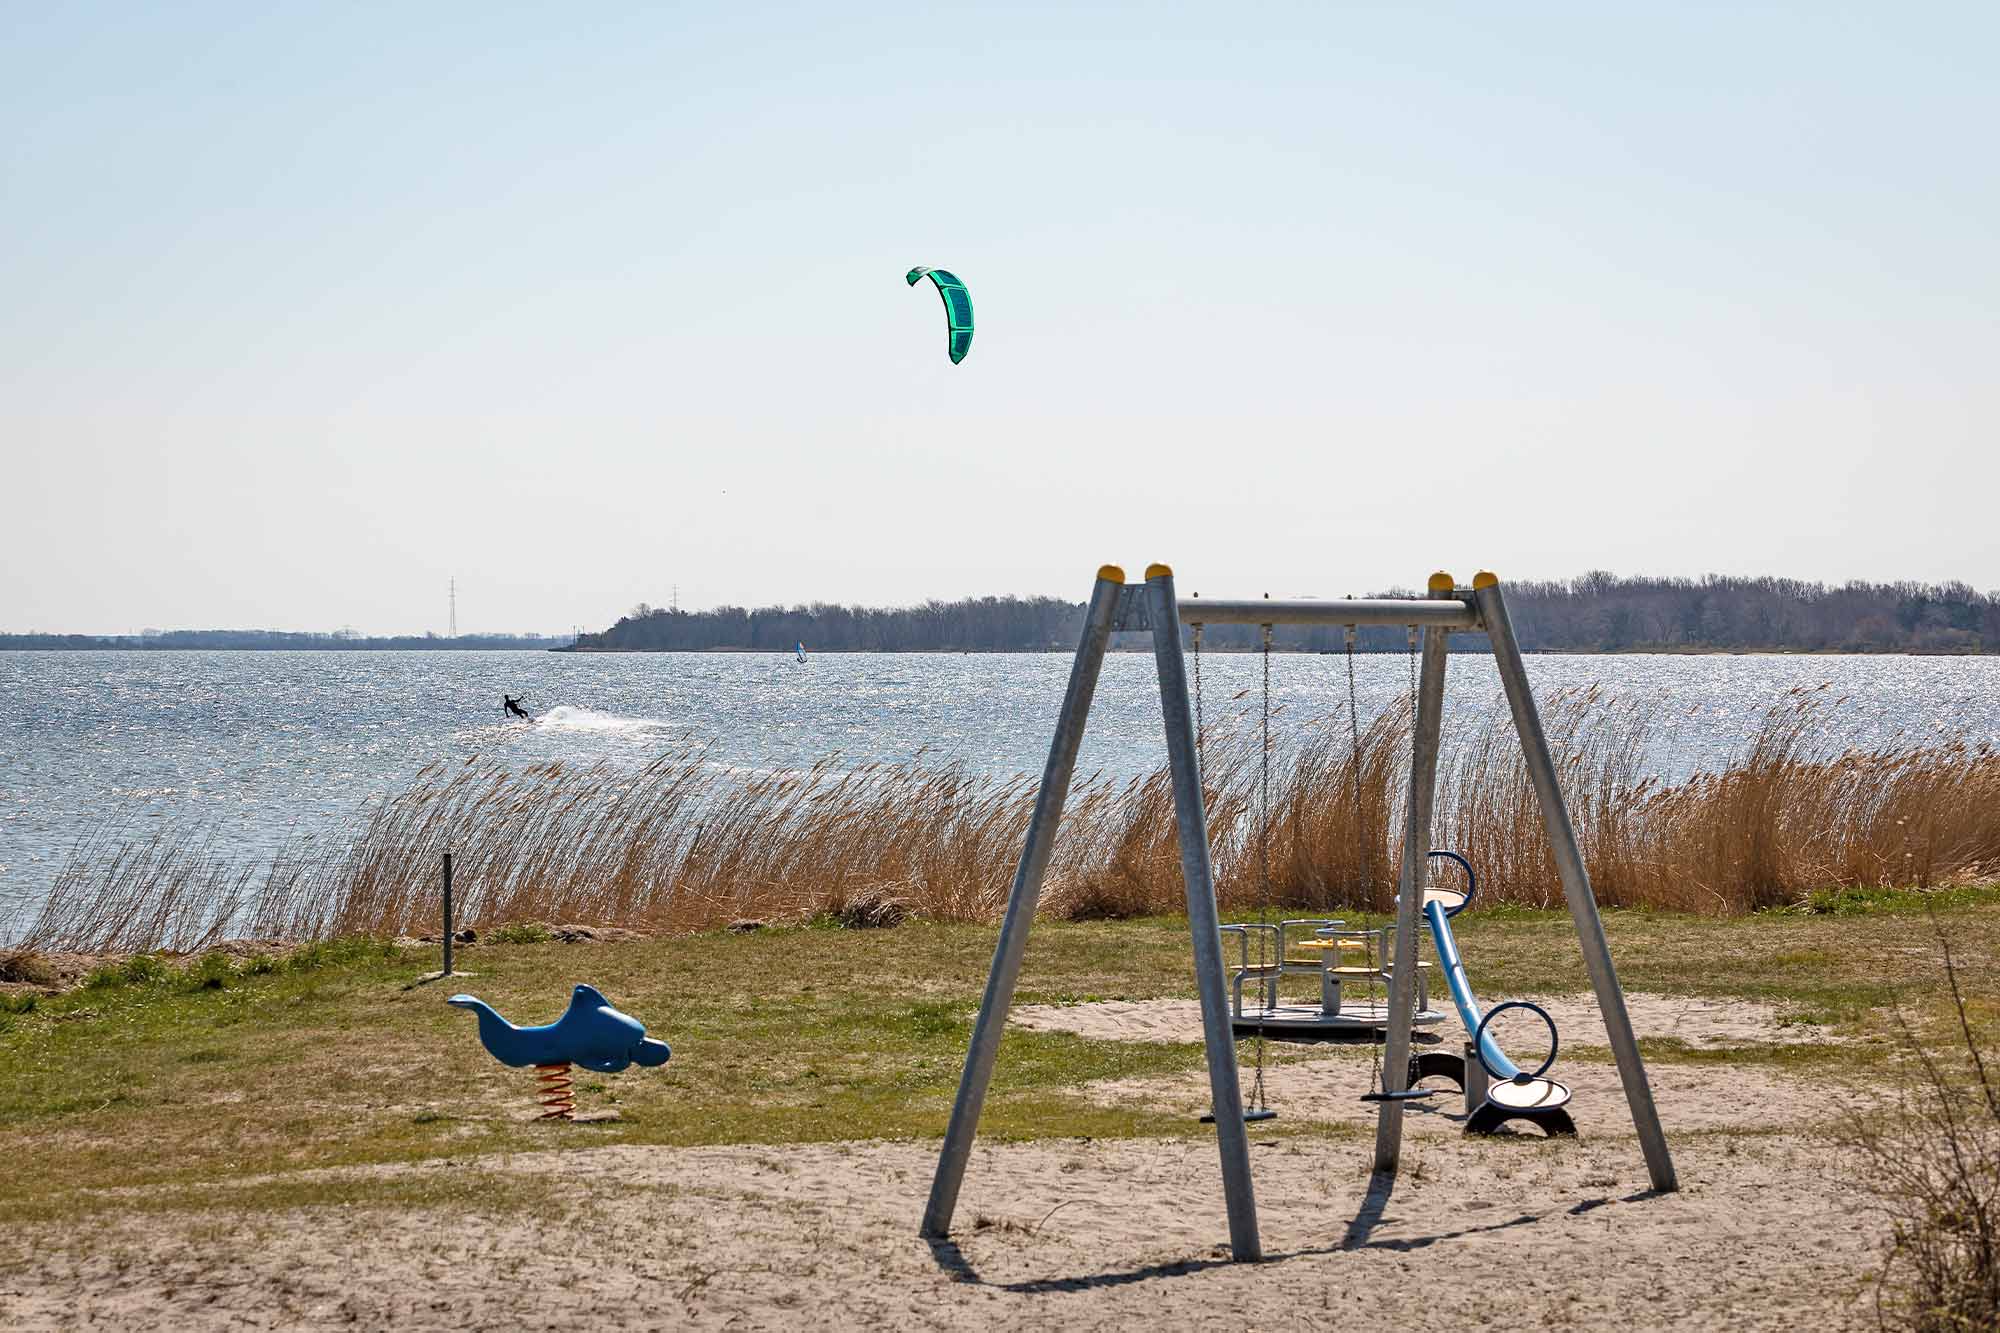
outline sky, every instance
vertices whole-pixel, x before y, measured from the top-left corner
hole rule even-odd
[[[444,632],[453,578],[462,632],[599,629],[636,604],[904,603],[1007,592],[1085,598],[1099,563],[1171,563],[1184,593],[1336,596],[1420,585],[1433,569],[1544,579],[1593,571],[2000,582],[1996,364],[2000,6],[1975,4],[813,5],[11,5],[0,68],[0,630],[130,633],[149,626]],[[951,366],[937,294],[902,279],[917,264],[951,268],[970,286],[979,327],[969,358]]]

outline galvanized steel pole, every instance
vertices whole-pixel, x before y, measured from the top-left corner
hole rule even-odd
[[[1428,600],[1404,599],[1272,600],[1217,599],[1203,597],[1182,604],[1182,619],[1185,623],[1262,625],[1373,626],[1435,626],[1469,630],[1478,628],[1477,614],[1464,603],[1455,599]]]
[[[1587,874],[1525,670],[1525,666],[1495,574],[1481,572],[1473,582],[1475,602],[1491,641],[1495,660],[1542,812],[1566,897],[1654,1188],[1662,1192],[1678,1190],[1677,1178]]]
[[[1110,637],[1124,579],[1123,570],[1107,565],[1099,571],[1017,871],[922,1223],[921,1234],[930,1238],[947,1235],[1011,1002],[1089,710]]]
[[[1393,1171],[1397,1168],[1406,1103],[1396,1095],[1408,1089],[1410,1038],[1417,977],[1420,884],[1430,848],[1449,630],[1434,624],[1423,631],[1421,674],[1415,704],[1411,761],[1397,901],[1394,957],[1388,990],[1388,1024],[1383,1055],[1382,1090],[1388,1097],[1379,1105],[1374,1170]],[[1428,587],[1433,598],[1450,598],[1454,587],[1450,574],[1433,574]]]
[[[1172,571],[1157,563],[1145,573],[1161,696],[1189,921],[1233,1259],[1254,1262],[1262,1258],[1234,1038],[1221,945],[1205,810]]]

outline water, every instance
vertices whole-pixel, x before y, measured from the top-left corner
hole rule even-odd
[[[553,759],[637,764],[688,738],[710,743],[712,762],[751,771],[803,768],[830,754],[849,764],[922,758],[995,775],[1039,772],[1069,666],[1069,655],[816,654],[801,666],[790,653],[581,655],[538,652],[3,652],[0,671],[0,937],[41,896],[81,836],[110,825],[139,837],[165,827],[208,826],[229,855],[258,860],[299,836],[339,837],[367,805],[399,790],[426,762],[483,756],[516,765]],[[1528,665],[1539,692],[1592,684],[1653,711],[1658,723],[1650,766],[1667,779],[1725,762],[1753,736],[1766,710],[1796,688],[1824,685],[1845,704],[1832,712],[1823,745],[1918,743],[1953,734],[1984,741],[2000,736],[2000,658],[1535,655]],[[1160,721],[1151,655],[1125,653],[1107,661],[1080,766],[1115,776],[1138,775],[1161,763]],[[1320,724],[1345,725],[1346,665],[1339,656],[1280,654],[1270,660],[1280,746]],[[1452,657],[1446,731],[1468,732],[1494,709],[1498,689],[1490,658],[1469,654]],[[1210,721],[1256,707],[1261,665],[1254,655],[1208,655],[1203,663]],[[1357,693],[1364,719],[1408,690],[1408,662],[1401,654],[1357,658]],[[524,694],[537,721],[503,722],[501,692]]]

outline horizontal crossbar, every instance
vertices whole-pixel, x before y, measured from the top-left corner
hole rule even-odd
[[[1455,599],[1230,600],[1189,597],[1178,601],[1179,616],[1184,623],[1210,624],[1359,626],[1364,625],[1411,625],[1473,630],[1484,628],[1473,606]]]

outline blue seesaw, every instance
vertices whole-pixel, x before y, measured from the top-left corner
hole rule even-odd
[[[481,1041],[493,1058],[510,1067],[535,1067],[543,1119],[574,1120],[573,1082],[568,1071],[574,1063],[597,1072],[618,1072],[632,1065],[659,1066],[671,1058],[668,1043],[647,1037],[644,1024],[615,1008],[603,994],[588,984],[575,985],[568,1009],[555,1023],[521,1028],[507,1021],[487,1003],[469,994],[453,995],[446,1003],[475,1012]]]
[[[1535,1123],[1550,1135],[1575,1135],[1576,1129],[1567,1107],[1572,1095],[1567,1085],[1546,1076],[1555,1060],[1560,1041],[1555,1024],[1545,1008],[1527,1001],[1508,1001],[1483,1011],[1471,988],[1449,921],[1467,907],[1477,889],[1471,862],[1455,851],[1431,850],[1426,859],[1455,862],[1465,873],[1465,889],[1427,887],[1420,900],[1454,1004],[1470,1039],[1465,1058],[1437,1051],[1412,1058],[1412,1080],[1434,1072],[1455,1079],[1469,1096],[1467,1133],[1494,1134],[1511,1119]],[[1533,1071],[1521,1070],[1500,1047],[1492,1031],[1495,1017],[1516,1010],[1532,1013],[1549,1027],[1549,1053]]]

